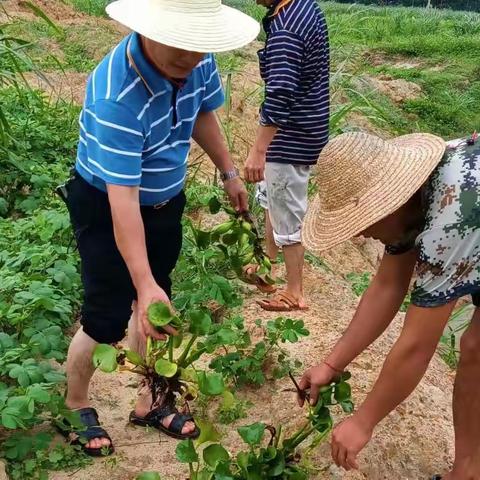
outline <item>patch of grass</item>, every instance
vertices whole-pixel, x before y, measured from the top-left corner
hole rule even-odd
[[[5,31],[11,35],[20,35],[32,44],[28,49],[28,53],[38,68],[45,71],[60,70],[67,70],[87,73],[91,72],[102,59],[120,39],[118,32],[108,26],[97,26],[89,24],[72,25],[65,28],[60,33],[41,20],[27,22],[23,20],[18,20],[11,23]],[[31,69],[27,66],[23,66],[24,72]]]
[[[113,0],[68,0],[70,4],[74,6],[78,10],[86,13],[90,15],[99,16],[105,16],[105,7]]]

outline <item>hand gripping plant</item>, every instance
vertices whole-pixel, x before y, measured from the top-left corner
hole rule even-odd
[[[173,314],[168,306],[160,302],[150,305],[148,312],[149,320],[158,330],[169,324],[179,332],[177,336],[171,336],[165,341],[154,340],[148,336],[145,359],[135,351],[102,344],[97,346],[93,359],[95,366],[106,373],[116,371],[119,364],[125,369],[144,376],[144,382],[150,389],[153,401],[152,409],[166,401],[172,403],[181,402],[188,407],[188,401],[194,399],[199,391],[205,395],[212,396],[223,394],[225,388],[224,381],[221,375],[195,369],[194,363],[206,352],[217,348],[229,339],[234,340],[235,332],[227,325],[215,325],[207,309],[199,309],[189,310],[182,318]]]
[[[229,216],[228,220],[223,223],[218,225],[208,232],[197,230],[195,232],[197,239],[201,239],[205,245],[210,244],[221,250],[226,260],[231,268],[240,279],[245,279],[245,267],[250,264],[257,264],[256,274],[262,277],[267,284],[273,285],[275,282],[271,276],[271,262],[264,250],[261,237],[252,214],[248,212],[240,214],[235,211],[216,197],[212,197],[208,205],[211,214],[218,214],[221,210]]]
[[[189,480],[307,480],[308,472],[301,463],[302,457],[298,449],[308,438],[312,439],[308,449],[313,449],[326,439],[333,426],[331,407],[338,405],[347,413],[351,413],[353,409],[350,386],[347,382],[350,377],[349,372],[344,374],[322,389],[316,406],[308,406],[307,421],[294,435],[285,435],[281,426],[277,428],[260,423],[239,428],[238,433],[248,448],[233,456],[219,443],[212,443],[212,437],[203,442],[201,438],[195,443],[191,440],[186,440],[179,443],[176,454],[178,460],[189,465],[190,476]],[[203,450],[200,460],[199,447],[209,443]],[[306,393],[298,391],[305,399]],[[270,437],[266,442],[267,431]]]

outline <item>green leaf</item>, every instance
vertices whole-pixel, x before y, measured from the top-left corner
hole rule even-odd
[[[155,364],[155,370],[157,374],[164,377],[169,378],[173,377],[177,372],[178,368],[178,364],[172,363],[164,359],[158,359]]]
[[[205,448],[203,452],[203,458],[206,464],[213,468],[216,468],[217,464],[222,461],[228,461],[230,458],[229,454],[223,446],[219,444],[213,444]]]
[[[11,411],[9,411],[13,409],[4,409],[2,412],[1,418],[3,427],[7,429],[12,429],[12,430],[17,428],[17,418],[13,415]]]
[[[37,384],[30,387],[27,392],[27,395],[36,401],[36,402],[45,404],[49,402],[51,398],[50,394],[39,385]]]
[[[341,403],[347,401],[351,399],[351,388],[349,384],[345,382],[341,382],[335,386],[334,393],[334,397],[337,402]]]
[[[230,391],[226,390],[223,393],[223,399],[222,408],[227,409],[228,409],[232,408],[235,404],[236,403],[234,395],[233,395]]]
[[[50,452],[48,457],[50,462],[55,464],[56,463],[57,463],[63,459],[63,456],[61,452],[56,450]]]
[[[161,478],[159,474],[155,472],[142,472],[144,473],[140,473],[136,478],[136,480],[161,480]]]
[[[94,351],[93,360],[94,366],[104,372],[109,373],[113,372],[118,368],[117,359],[118,352],[116,348],[110,345],[104,344],[98,344]]]
[[[352,401],[351,400],[347,400],[339,403],[344,412],[348,414],[352,413],[354,410],[354,405]]]
[[[151,324],[156,327],[162,327],[169,324],[174,318],[169,306],[162,302],[157,302],[150,305],[148,309],[148,318]]]
[[[212,423],[205,420],[199,419],[198,418],[195,420],[197,425],[200,430],[200,435],[196,441],[195,439],[195,445],[198,446],[208,442],[219,442],[221,438],[221,435]]]
[[[222,205],[221,204],[217,197],[213,197],[209,200],[208,204],[209,210],[211,214],[217,214],[220,210]]]
[[[176,457],[179,462],[184,463],[195,463],[199,461],[199,458],[194,446],[193,441],[190,439],[179,442],[176,448]]]
[[[264,436],[266,425],[258,422],[248,426],[240,427],[237,430],[239,434],[245,443],[253,447],[258,446],[261,442]]]
[[[206,232],[201,230],[195,230],[195,236],[197,245],[199,249],[203,250],[205,249],[210,245],[211,241],[211,237],[210,232]]]
[[[189,331],[194,335],[201,336],[208,335],[212,322],[210,315],[206,311],[200,310],[194,310],[189,313],[190,324]]]
[[[126,350],[125,355],[126,353],[127,360],[134,365],[138,366],[142,366],[146,364],[143,358],[136,352],[132,350]]]
[[[214,396],[222,394],[225,389],[224,381],[221,374],[214,373],[198,372],[198,381],[200,392],[208,396]]]

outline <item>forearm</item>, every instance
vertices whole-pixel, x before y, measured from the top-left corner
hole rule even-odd
[[[267,151],[275,136],[278,130],[278,126],[270,125],[268,126],[260,126],[258,129],[256,139],[254,144],[252,148],[255,152],[262,155],[266,155]]]
[[[135,196],[132,188],[126,187],[109,186],[108,189],[111,208],[115,239],[118,248],[126,264],[131,276],[133,282],[137,291],[146,285],[155,283],[149,262],[147,253],[144,226],[140,210],[140,206],[138,198],[138,188]]]
[[[220,172],[232,171],[235,167],[232,160],[224,139],[214,112],[202,112],[198,115],[193,132],[193,138],[209,157]]]
[[[347,330],[326,360],[330,364],[338,369],[343,369],[382,334],[394,318],[407,294],[416,260],[416,251],[396,256],[384,255],[377,273],[365,293]]]
[[[358,411],[357,416],[368,428],[372,429],[386,416],[411,394],[422,378],[436,349],[440,337],[454,307],[455,302],[440,307],[430,308],[410,307],[402,334],[395,344],[387,358],[375,386]]]
[[[389,326],[399,309],[405,296],[406,291],[398,288],[386,288],[374,280],[363,296],[355,314],[349,326],[326,360],[331,365],[338,369],[343,370],[361,353],[377,339],[385,330]]]

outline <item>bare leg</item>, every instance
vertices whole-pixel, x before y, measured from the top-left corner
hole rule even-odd
[[[302,244],[298,243],[292,245],[284,246],[283,251],[285,260],[287,276],[287,284],[286,291],[292,295],[297,301],[302,309],[306,307],[303,294],[303,271],[305,250]]]
[[[89,407],[90,403],[88,397],[89,384],[95,370],[93,365],[92,356],[97,343],[80,328],[75,335],[70,345],[67,360],[67,389],[66,404],[68,408],[75,410]],[[110,445],[110,441],[105,438],[96,438],[86,444],[87,448],[95,449],[105,447]]]
[[[273,261],[276,259],[280,248],[276,244],[274,238],[273,228],[268,210],[265,210],[265,226],[266,248],[266,252],[269,258]]]
[[[133,313],[129,325],[129,347],[144,357],[146,352],[146,344],[139,332],[137,321],[136,309],[136,305],[134,305]],[[152,401],[152,397],[148,387],[144,386],[139,391],[138,399],[135,408],[135,413],[137,416],[144,417],[151,411]],[[182,430],[182,433],[187,434],[193,432],[195,429],[195,424],[192,422],[186,422]],[[174,416],[174,414],[163,419],[162,423],[167,428],[168,428]]]
[[[463,335],[461,341],[460,361],[457,372],[454,390],[453,407],[455,430],[455,460],[452,472],[443,478],[450,480],[480,480],[480,383],[478,379],[480,372],[480,308],[477,308],[473,316],[472,323]]]

